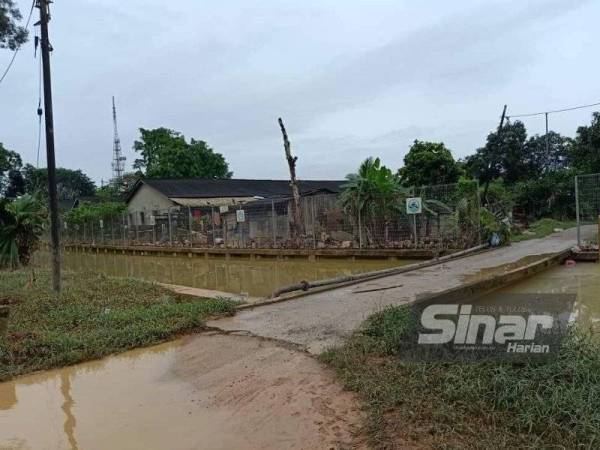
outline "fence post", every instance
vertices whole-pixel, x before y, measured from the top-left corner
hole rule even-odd
[[[125,213],[122,213],[122,233],[123,247],[127,246],[126,245],[125,234],[126,234],[125,215]]]
[[[312,212],[311,210],[312,220],[313,240],[313,248],[316,249],[317,247],[317,239],[316,232],[317,234],[316,227],[316,221],[315,214],[316,216],[315,201],[315,196],[311,196],[311,206]]]
[[[271,211],[272,209],[272,229],[273,245],[272,243],[273,248],[276,248],[276,217],[274,200],[272,198],[271,203],[272,203],[271,207],[272,205]]]
[[[417,227],[416,214],[412,214],[413,220],[413,232],[415,249],[417,249],[418,245]],[[415,189],[416,188],[412,187],[411,194],[413,198],[415,195]]]
[[[600,261],[600,214],[598,217],[598,229],[597,240],[599,255],[599,263]]]
[[[360,203],[358,199],[357,200],[356,199],[357,203],[358,219],[358,223],[359,241],[359,249],[363,249],[363,242],[362,221],[362,216],[361,212]]]
[[[172,233],[171,214],[171,210],[169,206],[167,213],[168,217],[168,226],[169,240],[169,244],[172,248],[173,243],[172,242]]]
[[[213,248],[217,246],[215,242],[215,207],[211,205],[210,210],[210,226],[212,230],[213,244]],[[208,236],[206,239],[206,245],[208,248]]]
[[[577,232],[577,245],[581,247],[581,231],[580,214],[579,191],[579,177],[575,175],[575,190],[576,206],[576,210]]]
[[[189,233],[189,237],[190,247],[193,247],[192,234],[192,217],[191,206],[188,206],[188,221]]]
[[[477,181],[477,203],[478,225],[478,244],[482,246],[482,236],[481,217],[481,202],[480,187],[478,179]]]

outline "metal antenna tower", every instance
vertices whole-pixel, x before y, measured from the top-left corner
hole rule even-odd
[[[112,98],[112,105],[113,117],[114,131],[113,152],[112,171],[113,181],[116,187],[120,187],[122,177],[124,172],[124,168],[126,157],[122,156],[122,153],[119,135],[118,133],[115,100],[114,95]]]

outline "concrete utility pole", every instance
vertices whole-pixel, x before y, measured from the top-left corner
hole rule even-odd
[[[56,177],[55,150],[54,141],[53,114],[51,81],[50,60],[50,54],[52,47],[49,40],[48,23],[50,19],[49,6],[51,0],[37,0],[37,6],[40,11],[40,18],[41,46],[43,73],[44,97],[45,119],[45,125],[47,160],[48,183],[50,218],[51,226],[52,265],[53,281],[53,289],[56,293],[60,292],[61,286],[59,222]]]

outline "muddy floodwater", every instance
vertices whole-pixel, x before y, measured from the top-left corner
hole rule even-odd
[[[354,435],[362,418],[356,398],[335,381],[333,374],[308,355],[280,347],[264,340],[243,336],[197,335],[170,343],[133,351],[100,360],[22,377],[14,381],[0,384],[0,449],[21,450],[77,450],[104,449],[151,450],[218,450],[353,448]]]
[[[534,293],[549,294],[577,294],[577,299],[572,311],[579,322],[586,326],[593,326],[596,330],[600,325],[600,264],[590,263],[578,263],[575,267],[557,266],[533,277],[498,291],[498,293],[515,294],[530,294]],[[484,296],[474,303],[484,304],[487,298]]]
[[[404,265],[417,262],[413,260],[361,259],[318,259],[310,262],[307,258],[287,259],[212,258],[207,260],[202,257],[188,258],[184,256],[141,256],[104,253],[95,254],[89,253],[64,252],[63,256],[65,269],[75,271],[91,271],[111,276],[130,277],[165,283],[215,290],[240,294],[244,293],[254,297],[270,295],[279,288],[306,280],[311,281],[371,271]],[[42,265],[47,265],[49,261],[49,252],[36,253],[37,262]]]

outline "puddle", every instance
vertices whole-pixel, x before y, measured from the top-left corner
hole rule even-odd
[[[349,444],[355,425],[360,419],[355,399],[335,383],[333,376],[309,356],[254,338],[217,335],[199,335],[170,343],[133,351],[101,360],[23,377],[0,385],[0,448],[5,449],[173,449],[228,449],[335,448]]]
[[[111,276],[130,277],[171,284],[208,289],[239,294],[244,293],[254,297],[266,297],[282,287],[299,283],[304,280],[312,281],[384,269],[414,263],[414,260],[359,259],[318,259],[313,261],[303,258],[282,260],[266,259],[232,258],[228,260],[223,258],[205,259],[201,257],[144,256],[103,253],[96,254],[86,253],[64,252],[63,263],[66,270],[79,271],[91,271]],[[36,256],[36,263],[43,265],[48,264],[50,255],[46,252],[38,252]]]

